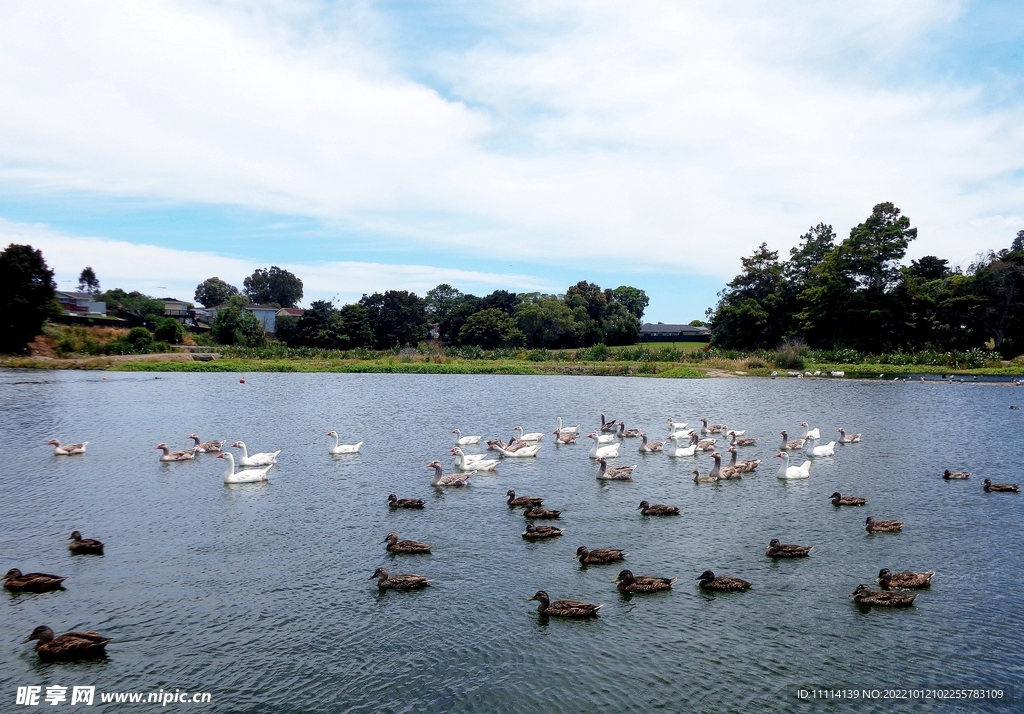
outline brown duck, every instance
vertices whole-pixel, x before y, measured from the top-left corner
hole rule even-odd
[[[867,504],[867,499],[858,497],[846,496],[842,496],[839,492],[835,492],[830,496],[832,505],[837,507],[842,506],[861,506]]]
[[[417,554],[430,553],[431,547],[429,544],[410,540],[405,540],[399,541],[398,536],[395,532],[390,532],[382,542],[387,542],[386,551],[393,553]]]
[[[691,472],[694,476],[693,481],[698,484],[701,483],[715,483],[719,480],[717,477],[710,475],[701,475],[698,469]]]
[[[880,521],[876,521],[871,517],[867,517],[865,524],[866,531],[869,533],[878,532],[898,532],[902,530],[903,522],[892,520]]]
[[[427,586],[431,580],[423,576],[411,574],[397,574],[389,577],[388,571],[383,568],[378,568],[371,577],[371,579],[378,579],[378,588],[383,589],[408,590],[417,589]]]
[[[388,504],[390,508],[407,508],[420,509],[424,507],[424,502],[422,499],[404,498],[400,499],[393,493],[388,495]]]
[[[40,626],[35,628],[29,637],[23,643],[36,640],[35,650],[42,661],[65,661],[100,658],[105,657],[105,647],[113,639],[102,637],[96,632],[69,632],[56,637],[52,629],[47,626]]]
[[[622,570],[613,582],[617,583],[617,588],[620,592],[627,593],[645,593],[662,591],[671,589],[673,583],[677,582],[677,578],[664,578],[648,576],[634,576],[630,570]]]
[[[531,523],[526,526],[526,530],[522,533],[522,537],[528,539],[540,539],[560,536],[564,529],[545,525],[537,526]]]
[[[983,483],[984,492],[1019,492],[1020,488],[1018,484],[1000,483],[992,483],[990,479],[986,478]]]
[[[96,539],[83,539],[80,532],[75,530],[68,539],[74,541],[67,546],[73,555],[86,554],[103,555],[104,544]]]
[[[660,504],[651,505],[645,500],[640,502],[638,508],[644,516],[663,516],[678,515],[680,511],[679,506]]]
[[[608,467],[605,457],[600,457],[595,460],[600,464],[600,469],[597,478],[607,480],[615,480],[632,481],[631,473],[637,468],[637,465],[624,465]]]
[[[556,429],[553,433],[556,437],[555,444],[575,444],[579,438],[579,434],[576,432],[563,432],[559,429]]]
[[[731,453],[731,459],[727,467],[723,467],[737,470],[741,473],[749,473],[755,470],[762,461],[758,459],[738,460],[738,452],[735,447],[730,446],[725,450]]]
[[[948,469],[945,469],[942,478],[946,480],[964,480],[969,478],[971,474],[968,472],[956,471],[952,471]]]
[[[905,571],[893,573],[887,568],[884,568],[879,571],[877,581],[885,591],[891,588],[912,589],[930,588],[931,580],[935,575],[934,571],[917,572]]]
[[[775,558],[794,558],[807,557],[814,546],[804,546],[789,544],[783,544],[777,539],[772,539],[769,544],[765,552],[768,557]]]
[[[12,592],[23,592],[40,593],[54,590],[63,589],[62,582],[67,578],[43,573],[31,573],[23,574],[18,568],[11,568],[4,577],[5,581],[4,588]]]
[[[574,558],[578,560],[581,564],[605,564],[623,560],[629,553],[618,549],[598,549],[590,551],[584,545],[577,548]]]
[[[531,505],[532,506],[527,506],[523,513],[524,517],[530,519],[556,519],[560,517],[561,510],[553,510]]]
[[[638,450],[641,453],[651,453],[664,451],[664,441],[649,442],[646,433],[641,432],[640,435],[643,441]]]
[[[729,466],[722,467],[721,462],[721,456],[718,452],[714,452],[710,454],[714,461],[714,465],[708,474],[717,478],[720,480],[738,480],[742,478],[742,473],[739,469]]]
[[[731,437],[730,446],[751,446],[756,445],[757,438],[741,436],[736,435],[735,431],[730,431],[727,435]]]
[[[700,588],[704,590],[725,592],[745,590],[751,587],[753,583],[738,578],[726,576],[716,576],[711,570],[705,570],[698,578]]]
[[[538,611],[541,615],[580,619],[596,617],[602,605],[570,600],[561,600],[551,601],[547,592],[539,591],[527,601],[539,602]]]
[[[799,450],[803,448],[805,440],[801,438],[793,440],[788,440],[788,433],[785,429],[779,432],[782,438],[779,449],[780,451],[793,450]]]
[[[872,590],[868,585],[860,584],[851,595],[856,603],[864,605],[901,608],[910,607],[917,595],[895,593],[887,590]]]
[[[523,496],[517,497],[515,491],[510,489],[506,493],[508,506],[515,508],[516,507],[523,507],[540,506],[543,502],[543,497]]]

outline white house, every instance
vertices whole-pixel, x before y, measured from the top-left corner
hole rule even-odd
[[[92,315],[106,315],[106,303],[94,300],[92,294],[84,292],[62,291],[57,290],[56,295],[59,303],[67,315],[83,316]]]

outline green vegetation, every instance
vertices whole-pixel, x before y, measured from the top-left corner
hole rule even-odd
[[[0,255],[0,352],[9,353],[24,352],[29,344],[40,332],[45,322],[60,313],[55,298],[56,285],[53,276],[40,251],[28,245],[10,244]]]
[[[238,289],[217,277],[211,277],[198,285],[195,292],[194,297],[195,301],[207,308],[219,306],[227,302],[230,297],[239,293]]]
[[[253,304],[268,304],[280,307],[294,307],[301,299],[303,295],[303,282],[293,274],[276,266],[272,266],[269,270],[258,269],[243,281],[245,295]]]

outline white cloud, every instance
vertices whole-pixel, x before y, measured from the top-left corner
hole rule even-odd
[[[7,2],[0,9],[0,182],[35,192],[77,190],[187,202],[224,203],[330,219],[363,232],[446,246],[514,249],[519,257],[586,269],[597,264],[731,276],[743,255],[763,240],[785,249],[812,223],[832,222],[841,236],[879,201],[895,201],[921,230],[911,254],[935,253],[958,260],[1010,241],[1005,227],[982,218],[1024,214],[1020,167],[1024,137],[1021,105],[983,108],[984,87],[897,80],[908,56],[926,52],[932,33],[950,28],[967,6],[952,0],[805,2],[768,5],[750,0],[711,4],[661,1],[540,3],[512,9],[502,2],[488,8],[515,21],[468,51],[430,58],[432,70],[451,83],[458,102],[401,75],[385,41],[389,19],[362,2],[327,10],[315,4],[121,3],[95,0],[61,5]],[[417,217],[426,211],[442,218],[427,225]]]
[[[129,291],[136,290],[157,297],[171,296],[191,301],[197,285],[207,278],[217,276],[241,289],[243,280],[257,268],[269,266],[207,252],[179,250],[143,244],[67,235],[42,225],[18,223],[0,219],[0,245],[5,246],[10,243],[27,244],[41,250],[61,289],[74,289],[80,272],[86,265],[93,267],[104,289],[119,287]],[[447,282],[466,292],[485,294],[495,290],[555,292],[556,287],[530,276],[472,271],[432,266],[337,261],[312,264],[281,262],[276,264],[296,274],[304,283],[304,305],[318,299],[332,300],[337,304],[355,302],[364,294],[391,289],[412,291],[421,296],[440,283]]]

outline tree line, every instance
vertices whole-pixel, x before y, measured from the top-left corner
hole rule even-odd
[[[1024,352],[1024,231],[1019,231],[1008,248],[979,255],[966,269],[951,266],[948,260],[931,255],[902,264],[908,247],[918,231],[896,206],[888,202],[876,205],[867,219],[852,228],[848,237],[839,242],[832,226],[821,222],[807,231],[784,260],[764,242],[742,262],[742,271],[720,292],[718,304],[707,311],[713,344],[728,349],[772,349],[796,340],[816,349],[850,349],[877,354],[885,351],[960,350],[988,347],[1010,356]]]

